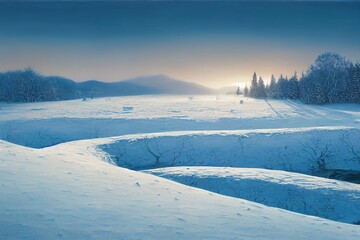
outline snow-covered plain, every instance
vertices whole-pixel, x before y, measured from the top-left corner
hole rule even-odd
[[[232,96],[139,96],[135,97],[104,98],[85,101],[76,100],[61,102],[15,104],[0,103],[0,186],[0,239],[250,239],[360,239],[360,227],[349,223],[359,223],[359,185],[310,176],[323,169],[360,170],[360,106],[356,104],[311,106],[289,101],[269,101],[245,99],[243,104],[239,104],[240,99]],[[338,222],[279,209],[272,206],[331,219]],[[153,175],[155,174],[188,184],[188,186]],[[245,191],[250,187],[256,194],[252,196]],[[259,202],[265,205],[247,201],[241,198]],[[303,198],[297,198],[295,194],[302,194]],[[176,168],[157,168],[171,166]]]
[[[360,126],[360,113],[358,104],[337,104],[321,106],[310,106],[291,101],[282,101],[270,100],[266,101],[229,96],[132,96],[131,97],[103,98],[85,101],[79,100],[56,102],[13,104],[0,103],[0,139],[26,146],[40,148],[68,141],[102,137],[117,136],[126,134],[147,133],[186,130],[229,130],[252,129],[287,128],[331,126]],[[240,100],[244,100],[244,104],[239,104]],[[133,110],[126,110],[128,106]]]

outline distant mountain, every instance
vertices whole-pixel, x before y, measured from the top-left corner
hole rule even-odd
[[[78,89],[83,97],[95,97],[116,96],[135,95],[158,94],[208,94],[213,93],[213,90],[197,84],[173,79],[164,75],[155,75],[153,76],[143,76],[117,82],[106,83],[104,82],[94,80],[78,83]]]
[[[155,75],[151,76],[143,76],[134,78],[120,82],[118,83],[129,83],[144,87],[152,90],[154,94],[209,94],[214,92],[214,90],[195,83],[178,80],[172,78],[165,75]]]
[[[77,84],[77,87],[82,97],[98,97],[115,96],[138,95],[153,94],[153,89],[126,82],[121,82],[107,83],[99,81],[93,80],[82,82]]]

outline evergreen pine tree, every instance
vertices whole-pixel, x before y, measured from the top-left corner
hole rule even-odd
[[[250,90],[249,92],[249,96],[252,97],[257,98],[258,96],[258,85],[256,72],[254,72],[252,81],[251,82]]]
[[[297,76],[297,74],[295,71],[293,78],[292,76],[288,82],[288,87],[287,92],[288,90],[287,98],[292,99],[298,99],[299,97],[299,84]]]
[[[240,89],[238,86],[236,93],[237,97],[238,96],[241,94]]]
[[[276,81],[274,75],[272,74],[270,83],[268,91],[268,97],[275,98],[276,98],[277,94],[276,93]]]
[[[282,99],[286,98],[286,80],[283,76],[282,74],[281,74],[277,82],[278,95],[277,97],[278,99]]]
[[[266,96],[265,85],[263,80],[260,76],[258,84],[258,98],[266,98]]]
[[[249,90],[247,86],[245,86],[244,91],[244,96],[247,97],[249,96]]]

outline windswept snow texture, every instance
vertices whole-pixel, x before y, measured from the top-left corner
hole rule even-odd
[[[317,216],[328,219],[350,223],[360,223],[360,185],[334,180],[327,179],[283,171],[246,168],[206,167],[173,167],[171,168],[163,168],[148,170],[143,172],[154,174],[158,176],[173,180],[187,185],[204,189],[221,194],[245,199],[263,204],[309,215]]]
[[[103,161],[97,150],[93,148],[90,141],[73,142],[39,150],[24,148],[0,140],[0,239],[258,239],[335,239],[352,239],[356,240],[360,238],[360,227],[294,213],[235,198],[225,196],[194,188],[151,175],[116,167]]]
[[[225,131],[177,132],[150,134],[117,137],[107,141],[100,146],[117,165],[132,169],[143,169],[173,166],[218,166],[274,169],[313,174],[326,169],[347,169],[360,170],[360,133],[359,129],[332,127],[324,128],[273,129],[251,130]]]
[[[52,102],[17,104],[0,103],[0,139],[25,146],[40,148],[64,142],[75,140],[123,135],[128,134],[192,130],[229,130],[252,129],[287,128],[337,126],[360,127],[360,104],[336,104],[321,106],[306,105],[292,101],[261,100],[230,96],[168,96],[142,96],[102,98],[85,101],[77,100],[58,102]],[[123,107],[132,107],[131,111],[126,111]],[[244,103],[240,104],[241,99]]]

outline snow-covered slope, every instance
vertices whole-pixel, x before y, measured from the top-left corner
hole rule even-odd
[[[117,167],[101,160],[101,152],[93,148],[90,141],[72,142],[41,150],[27,149],[0,140],[0,239],[153,239],[351,239],[360,239],[360,228],[356,226],[293,213],[234,198],[224,196],[183,185],[158,177]]]
[[[327,179],[283,171],[247,168],[209,167],[172,167],[147,170],[145,172],[153,174],[188,185],[204,189],[229,196],[238,197],[263,204],[309,215],[319,216],[328,219],[350,223],[360,224],[360,185],[341,181]]]

